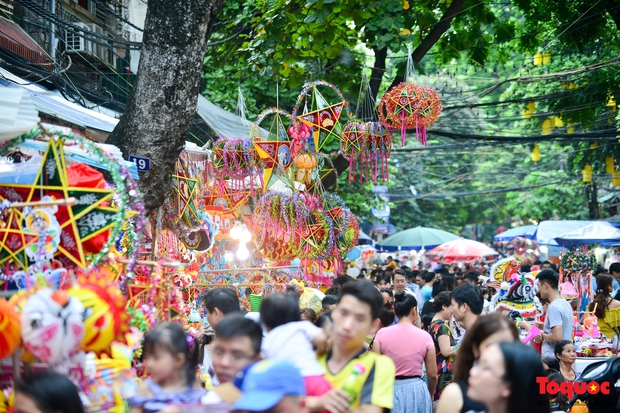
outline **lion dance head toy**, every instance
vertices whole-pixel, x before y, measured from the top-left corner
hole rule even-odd
[[[126,301],[118,287],[112,280],[114,275],[105,268],[96,273],[92,271],[85,275],[78,276],[77,285],[69,290],[70,294],[78,299],[84,307],[84,320],[85,332],[81,348],[87,352],[108,353],[113,341],[125,342],[125,335],[129,330],[129,317],[126,311]]]

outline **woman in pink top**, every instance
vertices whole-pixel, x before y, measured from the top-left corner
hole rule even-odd
[[[379,330],[374,341],[373,351],[390,357],[396,365],[396,379],[394,391],[394,413],[432,413],[432,403],[431,396],[434,392],[437,382],[437,371],[434,342],[430,334],[414,325],[418,317],[417,301],[415,297],[404,292],[399,292],[394,295],[394,303],[395,312],[398,317],[398,324]],[[424,363],[426,365],[427,385],[422,379]]]

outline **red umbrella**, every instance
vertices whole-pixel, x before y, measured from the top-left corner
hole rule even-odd
[[[456,240],[450,241],[440,245],[427,253],[428,257],[446,262],[471,262],[475,260],[492,260],[494,256],[500,255],[498,252],[482,243],[475,241],[462,238]]]

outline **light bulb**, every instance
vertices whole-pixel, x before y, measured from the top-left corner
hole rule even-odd
[[[244,261],[248,259],[250,254],[248,249],[245,243],[241,242],[237,250],[236,255],[239,260]]]
[[[246,244],[250,242],[252,238],[252,235],[245,224],[243,224],[242,227],[240,234],[240,241]]]
[[[230,237],[233,239],[239,239],[241,235],[241,226],[239,221],[236,221],[233,227],[230,231]]]

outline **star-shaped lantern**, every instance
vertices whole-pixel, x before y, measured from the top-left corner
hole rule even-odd
[[[291,124],[294,121],[290,114],[280,109],[272,108],[262,112],[252,127],[250,134],[254,141],[254,147],[263,167],[263,189],[266,190],[274,184],[277,179],[282,177],[291,164],[294,156],[292,145],[283,122],[281,118],[286,117]],[[261,136],[259,129],[260,124],[266,116],[274,114],[274,118],[269,129],[266,137]],[[277,171],[274,176],[274,169]]]
[[[7,200],[11,202],[36,202],[47,196],[53,199],[67,199],[73,197],[77,199],[75,205],[58,205],[55,215],[62,231],[58,248],[57,256],[63,257],[79,267],[86,267],[85,251],[83,243],[111,228],[114,224],[113,219],[119,212],[118,208],[105,206],[105,202],[111,199],[114,194],[114,190],[80,187],[70,185],[63,148],[63,143],[51,138],[43,158],[42,163],[33,184],[0,184],[0,200]],[[1,250],[4,255],[4,259],[0,258],[0,262],[12,259],[15,264],[27,269],[27,261],[23,259],[22,253],[24,248],[36,241],[33,234],[29,233],[20,234],[15,228],[24,226],[18,222],[23,218],[20,212],[12,211],[8,223],[0,232],[1,239],[16,240],[15,244],[4,245]],[[13,253],[6,254],[12,249]]]
[[[175,175],[173,175],[175,185],[174,190],[175,199],[178,212],[178,218],[183,219],[186,215],[186,214],[191,216],[192,220],[198,220],[198,214],[194,200],[198,183],[198,179],[190,178],[180,159],[176,161],[175,170]]]
[[[342,133],[342,126],[339,121],[343,110],[349,105],[342,97],[340,101],[330,104],[317,89],[317,85],[323,85],[323,82],[319,82],[310,86],[312,89],[312,100],[311,111],[297,116],[300,121],[313,129],[313,147],[309,150],[319,152],[323,149],[325,145],[333,141],[339,141]]]

